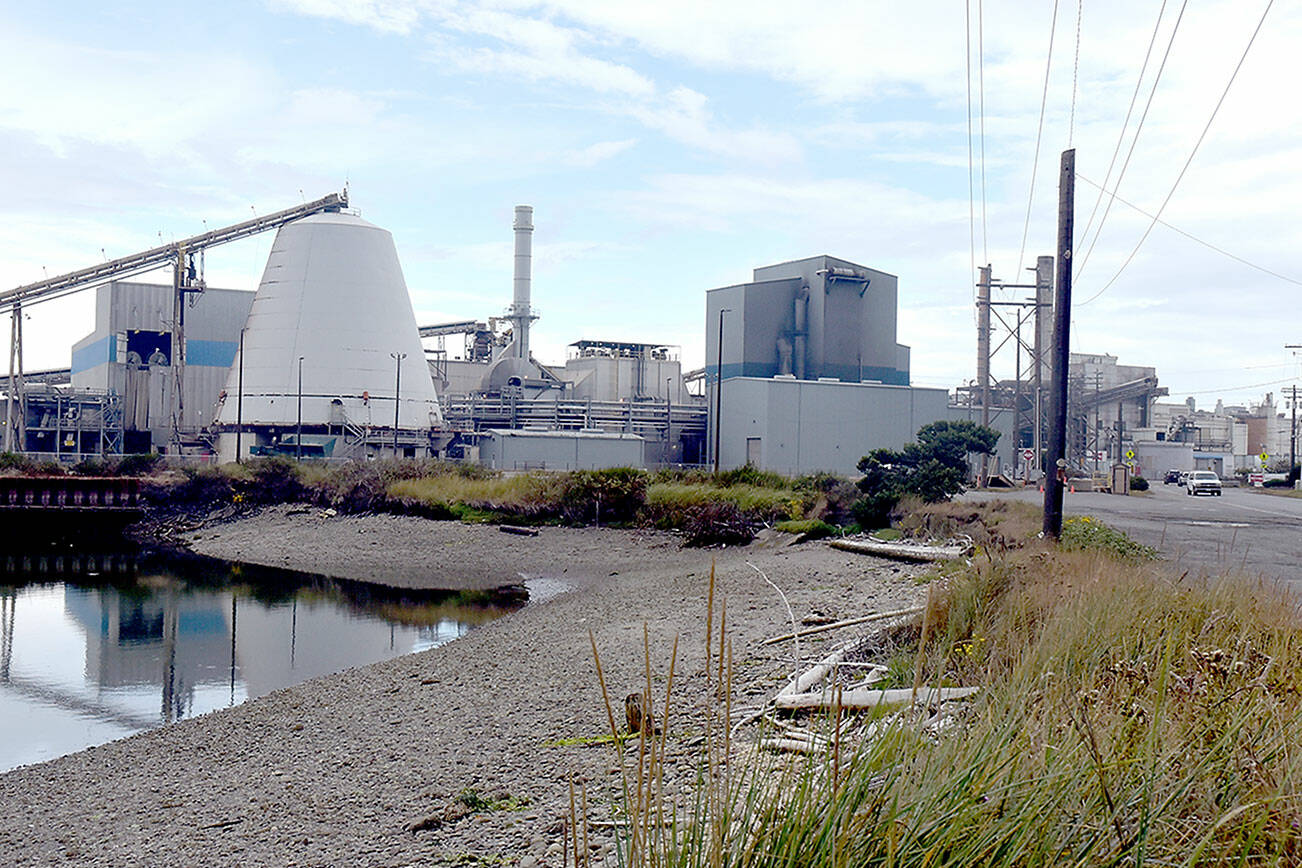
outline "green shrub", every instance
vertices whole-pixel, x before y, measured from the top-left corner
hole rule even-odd
[[[71,475],[90,477],[101,477],[114,475],[115,471],[114,465],[99,459],[87,458],[76,464],[70,469]]]
[[[493,472],[476,465],[437,461],[355,461],[327,466],[308,464],[300,467],[300,476],[314,502],[346,512],[358,513],[400,509],[414,510],[415,503],[404,504],[390,500],[389,488],[397,482],[437,476],[442,477],[486,479],[494,476]],[[451,517],[447,515],[434,516],[429,517]]]
[[[468,478],[450,473],[398,481],[389,487],[388,496],[406,508],[454,508],[457,504],[477,510],[525,518],[544,518],[559,517],[561,513],[561,494],[564,484],[564,475],[543,473],[524,474],[508,477],[499,476],[483,479]]]
[[[719,487],[728,487],[741,485],[777,489],[787,489],[792,487],[792,481],[783,475],[773,472],[761,470],[748,463],[740,467],[715,474],[712,482]]]
[[[782,521],[775,524],[774,528],[779,531],[802,536],[802,541],[819,539],[838,533],[840,529],[836,526],[818,519],[803,519]]]
[[[1102,552],[1124,561],[1140,561],[1157,559],[1157,551],[1152,547],[1136,542],[1126,534],[1090,516],[1080,516],[1066,519],[1063,523],[1060,543],[1063,548],[1069,551],[1093,550]]]
[[[1132,490],[1139,491],[1149,491],[1150,485],[1147,479],[1141,476],[1132,476],[1130,482],[1130,486]]]
[[[290,458],[281,456],[250,459],[246,467],[251,479],[239,487],[246,500],[256,503],[286,503],[302,500],[307,493],[299,477],[299,464]]]
[[[856,485],[849,480],[831,473],[820,472],[810,475],[799,477],[794,481],[792,487],[795,491],[813,496],[814,501],[809,510],[811,517],[818,518],[833,524],[845,524],[853,519],[852,506],[860,498],[860,491]]]
[[[681,526],[687,546],[699,546],[727,544],[743,545],[753,540],[755,533],[755,524],[736,504],[726,501],[710,501],[692,505],[686,512]]]
[[[232,502],[236,493],[235,482],[231,474],[221,467],[205,466],[198,467],[187,465],[181,468],[184,479],[179,483],[168,488],[158,490],[151,498],[160,497],[179,504],[194,506],[206,506]]]
[[[1263,481],[1263,487],[1268,488],[1292,488],[1293,483],[1286,479],[1272,479]]]
[[[574,471],[565,475],[561,493],[559,512],[566,521],[580,523],[588,521],[626,523],[635,519],[646,502],[648,476],[644,471],[628,468],[610,468],[612,469]]]
[[[892,512],[899,502],[899,496],[893,491],[878,489],[865,494],[851,504],[851,514],[856,524],[864,530],[874,530],[890,526]]]
[[[162,462],[163,456],[158,453],[137,454],[127,455],[117,462],[116,474],[123,476],[143,476],[154,472]]]

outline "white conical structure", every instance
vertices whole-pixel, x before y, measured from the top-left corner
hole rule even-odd
[[[299,394],[303,426],[351,424],[393,429],[397,386],[399,429],[422,431],[442,423],[442,416],[391,233],[348,213],[323,213],[280,227],[247,320],[243,341],[243,359],[236,358],[229,375],[217,422],[225,426],[235,425],[241,402],[243,426],[277,426],[287,430],[299,423]]]

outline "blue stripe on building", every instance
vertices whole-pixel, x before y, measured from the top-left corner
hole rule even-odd
[[[225,341],[197,340],[192,339],[186,341],[186,353],[185,360],[187,365],[208,366],[228,368],[233,364],[238,348],[238,342]]]
[[[110,335],[72,352],[71,373],[76,374],[86,371],[115,360],[116,352],[116,341],[115,336]]]

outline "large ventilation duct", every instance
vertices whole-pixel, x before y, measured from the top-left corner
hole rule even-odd
[[[533,226],[532,221],[532,206],[519,205],[515,207],[514,230],[514,274],[513,301],[509,317],[513,325],[515,357],[528,361],[529,357],[529,329],[533,317],[531,311],[531,255]]]
[[[796,293],[794,301],[794,374],[799,379],[805,379],[807,351],[807,333],[808,307],[810,292],[808,284],[804,283]]]
[[[278,231],[246,323],[242,356],[232,366],[217,420],[224,425],[235,425],[241,402],[243,425],[278,427],[287,432],[297,424],[300,394],[304,426],[339,425],[342,418],[355,425],[391,428],[395,420],[395,396],[398,400],[398,427],[404,430],[427,430],[443,420],[391,233],[352,215],[328,212],[287,224]],[[242,362],[242,402],[239,380]]]

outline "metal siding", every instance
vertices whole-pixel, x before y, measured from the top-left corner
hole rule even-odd
[[[865,368],[897,368],[897,279],[892,275],[870,273],[871,281],[865,293],[862,314],[862,360]]]
[[[865,384],[822,383],[807,380],[750,378],[726,381],[723,396],[723,434],[720,453],[723,468],[739,467],[745,460],[745,440],[747,436],[762,438],[764,469],[795,475],[823,470],[857,477],[857,461],[875,447],[898,448],[913,440],[921,425],[947,418],[947,394],[944,390]]]

